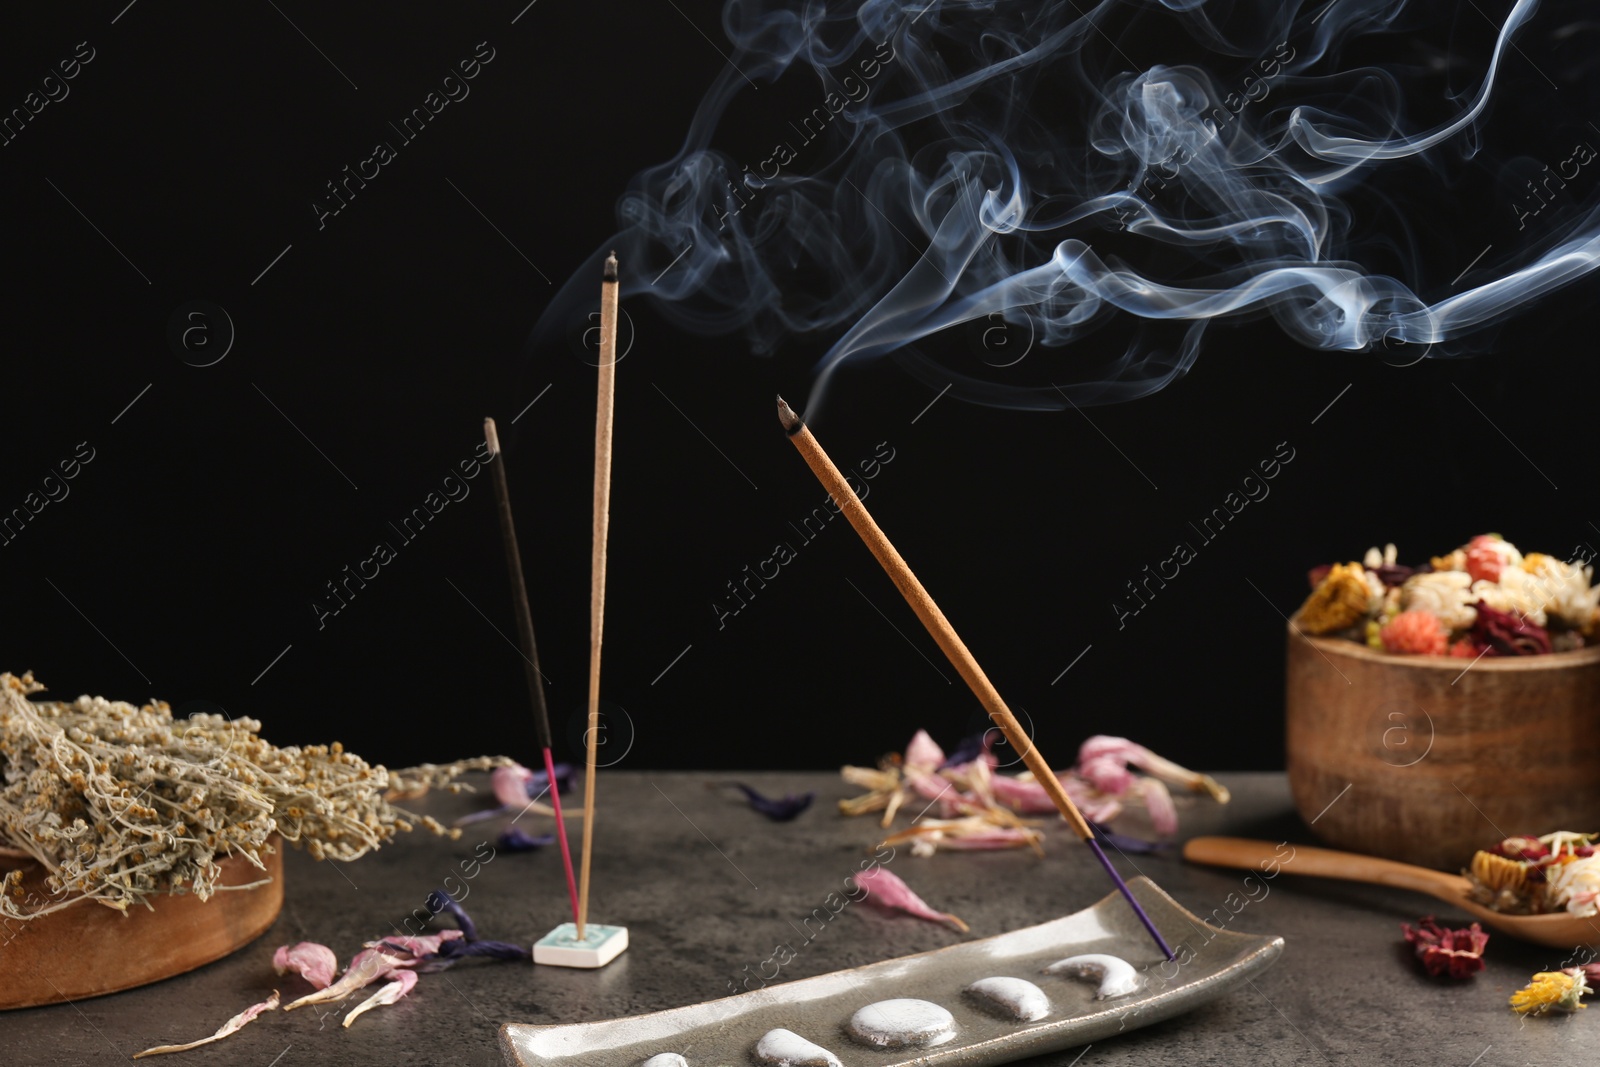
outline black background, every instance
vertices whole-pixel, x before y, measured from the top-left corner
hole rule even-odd
[[[323,628],[311,606],[346,564],[353,566],[477,446],[483,415],[500,420],[561,755],[570,755],[585,695],[594,372],[570,346],[526,344],[550,298],[615,232],[615,202],[635,171],[670,157],[729,48],[715,3],[291,4],[112,3],[36,9],[0,36],[0,106],[18,106],[40,77],[87,39],[96,57],[0,154],[6,225],[4,416],[0,423],[0,510],[10,512],[85,440],[95,458],[1,553],[0,668],[35,671],[58,698],[85,692],[259,718],[277,744],[335,740],[390,766],[494,751],[534,758],[489,477],[480,476]],[[1033,414],[971,406],[937,393],[887,361],[845,372],[814,429],[841,465],[894,449],[870,490],[869,507],[1058,763],[1092,732],[1128,735],[1185,764],[1221,769],[1281,766],[1284,619],[1305,593],[1305,569],[1392,539],[1415,561],[1487,529],[1561,556],[1600,537],[1593,495],[1592,281],[1583,281],[1481,338],[1481,355],[1396,367],[1373,355],[1307,351],[1264,320],[1215,329],[1193,373],[1154,397],[1118,406]],[[604,692],[617,714],[607,760],[634,767],[825,767],[872,760],[925,726],[947,745],[982,722],[974,702],[850,530],[835,522],[720,630],[712,603],[823,497],[775,425],[773,393],[804,402],[811,365],[832,337],[801,339],[759,359],[737,337],[699,338],[669,327],[647,300],[628,300],[635,345],[620,367]],[[1483,267],[1512,260],[1519,241],[1506,176],[1513,160],[1558,160],[1591,132],[1590,31],[1565,34],[1558,4],[1512,55],[1480,156],[1433,184],[1420,168],[1371,194],[1434,265],[1433,296],[1487,244]],[[496,54],[460,100],[320,230],[310,203],[483,40]],[[1406,63],[1448,53],[1448,78],[1426,84],[1470,96],[1507,3],[1440,7],[1383,46]],[[193,299],[223,306],[238,332],[227,358],[209,368],[186,365],[167,343],[169,317]],[[1211,545],[1190,530],[1283,441],[1295,458]],[[1198,559],[1120,630],[1111,601],[1185,539]],[[1131,16],[1108,23],[1141,65],[1181,55],[1187,38]],[[1576,220],[1595,182],[1585,172],[1545,221]],[[1419,99],[1419,121],[1438,121],[1460,102]],[[951,337],[939,358],[971,362],[970,337]],[[790,87],[759,94],[775,115]]]

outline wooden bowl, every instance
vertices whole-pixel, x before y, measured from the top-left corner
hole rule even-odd
[[[151,900],[152,911],[136,905],[124,913],[90,901],[27,922],[0,919],[0,1011],[80,999],[120,991],[188,972],[222,957],[260,937],[274,923],[283,903],[282,842],[273,838],[274,852],[263,856],[265,873],[240,856],[223,860],[218,885],[242,886],[270,876],[271,882],[257,888],[215,892],[205,903],[190,894],[157,896]],[[22,886],[45,898],[43,868],[29,862]]]
[[[1479,660],[1382,654],[1348,640],[1302,636],[1291,621],[1287,638],[1287,771],[1296,808],[1321,840],[1341,848],[1451,871],[1465,868],[1475,851],[1509,835],[1600,829],[1600,647],[1530,657],[1485,657]]]

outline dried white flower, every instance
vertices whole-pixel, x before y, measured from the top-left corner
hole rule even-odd
[[[1592,567],[1558,560],[1554,557],[1535,554],[1526,560],[1512,581],[1536,592],[1547,614],[1572,629],[1587,630],[1600,609],[1600,590],[1592,587]],[[1502,584],[1507,584],[1508,574],[1502,574]]]
[[[1448,630],[1455,631],[1470,628],[1476,620],[1476,610],[1472,606],[1471,578],[1464,570],[1424,572],[1408,579],[1401,588],[1401,607],[1405,610],[1423,610],[1437,616]]]

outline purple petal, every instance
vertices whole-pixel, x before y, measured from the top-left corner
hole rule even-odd
[[[560,793],[570,791],[571,785],[571,778],[574,772],[574,765],[566,763],[555,763],[554,766],[557,788]],[[527,784],[529,798],[537,797],[547,789],[549,776],[545,770],[534,770]]]
[[[536,850],[555,842],[557,836],[553,833],[534,836],[527,833],[519,827],[513,826],[500,834],[496,841],[496,850],[512,852],[523,852]]]
[[[789,821],[794,819],[811,805],[815,797],[815,792],[808,792],[802,795],[789,794],[780,799],[772,799],[741,783],[736,782],[732,784],[745,795],[751,807],[774,821]]]
[[[1170,843],[1152,842],[1118,833],[1097,822],[1091,822],[1091,827],[1099,840],[1126,854],[1141,854],[1152,853],[1162,848],[1171,847]]]
[[[531,960],[531,951],[528,947],[518,944],[488,940],[450,941],[442,944],[438,956],[451,959],[473,957],[485,957],[504,960]]]
[[[426,905],[432,916],[438,916],[441,912],[449,914],[461,931],[466,941],[475,941],[479,937],[474,923],[461,906],[445,890],[434,890],[427,899]]]
[[[990,740],[994,732],[993,728],[989,728],[963,739],[938,769],[942,770],[953,767],[960,767],[984,757],[990,750]]]

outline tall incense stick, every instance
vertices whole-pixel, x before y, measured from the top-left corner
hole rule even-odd
[[[618,263],[614,252],[605,259],[601,294],[595,448],[592,566],[591,575],[591,646],[586,744],[585,812],[576,939],[584,941],[588,908],[595,809],[594,803],[599,723],[600,674],[605,600],[606,555],[609,515],[618,305]]]
[[[779,397],[777,401],[779,419],[787,434],[943,652],[1011,744],[1021,754],[1030,771],[1077,834],[1087,843],[1168,960],[1175,955],[1100,847],[1094,832],[948,620],[877,524],[799,416]]]
[[[484,421],[485,436],[491,459],[502,537],[510,580],[527,683],[537,739],[541,749],[554,810],[569,895],[575,923],[579,915],[579,900],[552,753],[552,737],[529,604],[510,502],[508,478],[494,420],[487,417]]]

